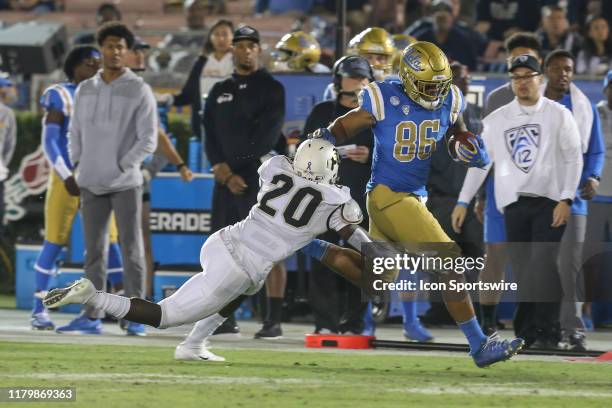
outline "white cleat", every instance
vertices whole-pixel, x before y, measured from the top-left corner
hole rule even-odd
[[[71,285],[65,288],[57,288],[50,291],[43,300],[44,307],[56,308],[68,304],[83,304],[93,296],[97,292],[92,282],[85,278],[83,278],[76,281]]]
[[[181,342],[175,349],[174,357],[176,360],[193,361],[216,362],[222,362],[227,360],[224,357],[216,355],[210,351],[204,346],[192,348]]]

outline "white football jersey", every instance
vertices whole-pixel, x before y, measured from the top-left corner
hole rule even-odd
[[[224,229],[221,234],[232,253],[255,281],[265,278],[273,264],[283,260],[312,241],[317,236],[331,229],[337,231],[349,224],[342,216],[341,206],[352,200],[349,187],[312,182],[295,174],[291,161],[286,156],[274,156],[262,164],[258,170],[260,177],[260,190],[258,194],[258,203],[253,206],[247,218],[240,222]]]

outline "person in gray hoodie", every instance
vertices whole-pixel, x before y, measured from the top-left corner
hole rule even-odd
[[[68,147],[70,158],[77,168],[76,183],[80,191],[86,252],[84,269],[86,277],[92,281],[98,290],[105,290],[106,279],[107,233],[111,212],[115,213],[124,263],[124,294],[129,297],[140,297],[144,295],[146,269],[140,220],[142,208],[141,192],[143,177],[140,168],[145,157],[155,151],[157,143],[158,122],[155,98],[151,88],[138,76],[125,66],[125,55],[133,45],[134,36],[126,26],[118,22],[108,22],[98,29],[97,40],[102,56],[103,69],[90,79],[82,82],[75,94],[74,110],[68,136]],[[104,312],[99,309],[86,308],[83,315],[72,321],[64,331],[83,333],[99,333]],[[130,335],[145,335],[144,325],[129,323],[127,329]]]

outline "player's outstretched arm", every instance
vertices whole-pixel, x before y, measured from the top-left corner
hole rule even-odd
[[[308,135],[308,138],[322,138],[329,141],[334,144],[341,143],[353,137],[359,133],[375,125],[376,121],[372,114],[361,108],[356,108],[337,118],[331,125],[326,128],[317,129],[316,131]]]

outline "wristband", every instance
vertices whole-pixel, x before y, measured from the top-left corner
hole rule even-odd
[[[469,203],[468,203],[461,201],[457,201],[456,205],[462,206],[466,208],[470,207],[469,206]]]
[[[177,170],[179,170],[183,167],[186,167],[186,164],[183,162],[181,162],[181,163],[177,165]]]

